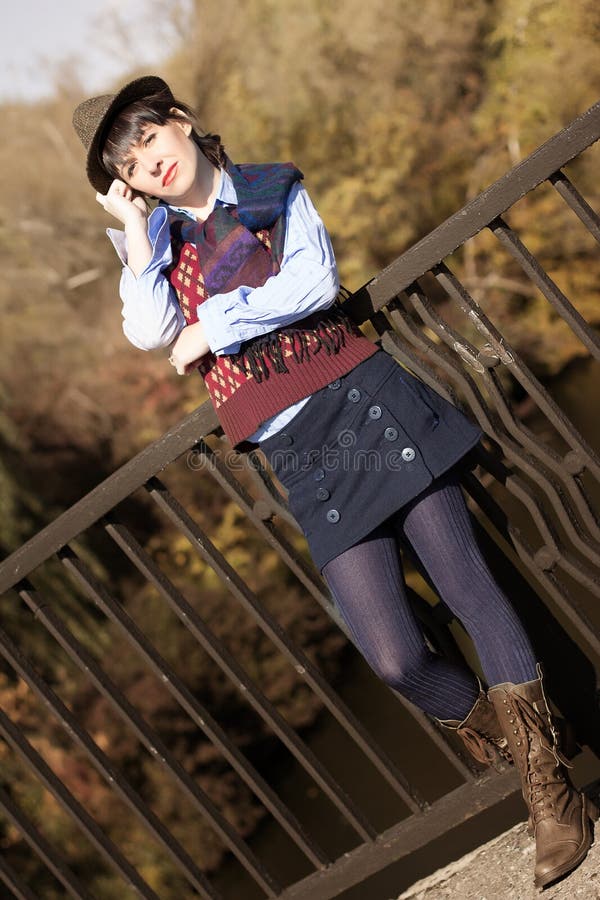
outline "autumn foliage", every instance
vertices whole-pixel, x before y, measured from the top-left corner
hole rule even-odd
[[[333,238],[343,283],[354,290],[599,98],[600,7],[591,0],[401,0],[277,2],[273,0],[197,0],[188,14],[171,4],[180,37],[160,71],[177,95],[197,108],[202,126],[219,133],[234,161],[292,160],[305,172],[305,182]],[[178,379],[161,352],[146,355],[128,345],[121,331],[117,259],[102,230],[109,224],[84,176],[82,150],[70,125],[72,110],[84,94],[75,82],[60,86],[52,100],[33,105],[4,104],[0,172],[7,173],[18,158],[19,178],[3,177],[0,212],[2,334],[0,436],[0,546],[5,556],[205,398],[200,378]],[[56,567],[41,572],[41,586],[55,597],[56,607],[77,635],[241,833],[250,835],[262,815],[259,805],[126,643],[126,639]],[[21,645],[97,742],[207,871],[219,866],[224,849],[193,811],[178,803],[177,794],[113,711],[12,594],[2,599],[3,628]],[[319,712],[313,696],[183,539],[141,498],[134,497],[127,512],[140,540],[293,726],[308,727]],[[246,527],[241,513],[208,478],[191,472],[184,462],[169,472],[170,485],[253,589],[331,679],[339,676],[345,643],[324,614]],[[156,594],[115,552],[107,568],[102,535],[90,533],[81,550],[174,669],[246,752],[266,761],[273,749],[268,733]],[[491,237],[483,235],[456,259],[463,279],[485,311],[540,377],[554,375],[586,351]],[[115,797],[8,665],[0,675],[0,703],[62,779],[131,858],[161,898],[183,898],[184,887],[162,855],[154,856],[139,826],[120,816]],[[600,259],[587,232],[571,228],[572,214],[549,188],[515,205],[509,220],[586,320],[600,325]],[[1,780],[75,866],[96,897],[113,900],[116,883],[48,795],[0,741]],[[32,859],[13,827],[0,825],[0,842],[15,868],[46,898],[61,896]],[[569,172],[592,206],[598,207],[597,151],[591,149]]]

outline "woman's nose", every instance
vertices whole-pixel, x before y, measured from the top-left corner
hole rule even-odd
[[[149,154],[144,156],[142,162],[147,172],[151,175],[156,175],[160,173],[162,163],[162,159],[154,154]]]

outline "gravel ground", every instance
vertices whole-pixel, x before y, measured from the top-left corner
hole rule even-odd
[[[548,900],[574,898],[585,900],[600,900],[600,822],[596,829],[598,839],[581,865],[566,878],[541,892],[533,886],[534,852],[534,843],[526,834],[526,823],[522,823],[457,861],[415,884],[399,896],[398,900],[535,900]]]

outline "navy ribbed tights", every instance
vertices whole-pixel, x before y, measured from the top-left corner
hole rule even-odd
[[[472,522],[459,485],[453,476],[437,480],[408,506],[325,566],[323,574],[355,642],[374,671],[392,687],[426,712],[442,720],[464,719],[477,697],[478,685],[470,670],[445,660],[428,649],[418,622],[407,599],[399,554],[398,537],[407,542],[418,557],[440,596],[466,629],[473,640],[488,686],[504,682],[519,683],[536,679],[536,657],[519,619],[491,573],[477,545]]]

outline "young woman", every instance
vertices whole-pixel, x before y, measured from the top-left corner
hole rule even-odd
[[[128,83],[117,94],[87,99],[75,110],[74,125],[87,151],[87,174],[100,204],[123,224],[124,231],[108,231],[123,264],[121,287],[125,335],[140,349],[170,347],[169,360],[180,375],[199,368],[226,435],[236,447],[259,446],[289,494],[290,506],[306,536],[311,551],[354,638],[370,665],[389,685],[460,735],[477,760],[489,762],[495,749],[515,761],[536,839],[536,885],[543,887],[572,870],[590,848],[593,807],[571,786],[563,765],[535,654],[516,614],[481,556],[457,477],[457,465],[480,438],[480,430],[363,336],[336,302],[339,284],[329,237],[301,182],[302,175],[292,164],[234,165],[226,156],[218,136],[199,134],[190,109],[175,99],[165,81],[150,75]],[[430,652],[407,600],[397,541],[409,543],[445,603],[467,628],[479,656],[488,688],[485,693],[473,673]],[[149,214],[146,198],[158,199],[158,206]]]

